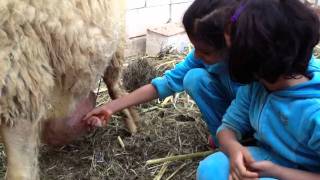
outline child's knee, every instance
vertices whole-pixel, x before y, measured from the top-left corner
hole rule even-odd
[[[229,160],[227,156],[223,153],[222,152],[218,152],[211,155],[209,156],[200,162],[200,163],[197,170],[197,180],[211,180],[215,179],[220,180],[226,180],[228,179],[229,171]]]
[[[194,68],[196,69],[192,69],[187,72],[183,80],[183,84],[184,88],[187,92],[192,92],[197,91],[198,88],[201,87],[201,83],[208,82],[204,79],[207,79],[210,75],[205,69],[201,68]]]

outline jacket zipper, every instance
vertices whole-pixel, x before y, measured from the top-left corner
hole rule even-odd
[[[270,98],[270,94],[269,93],[265,96],[264,101],[264,102],[260,110],[258,117],[258,128],[257,130],[259,134],[262,132],[261,131],[261,118],[263,117],[261,117],[265,108],[265,107],[268,102]],[[260,139],[262,137],[259,135]]]

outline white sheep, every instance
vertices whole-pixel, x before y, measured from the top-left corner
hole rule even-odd
[[[76,105],[88,97],[92,89],[96,88],[96,82],[102,75],[112,98],[118,98],[122,92],[118,84],[119,75],[123,60],[124,40],[124,26],[125,0],[0,0],[0,114],[1,130],[7,156],[7,171],[6,178],[12,180],[21,179],[32,180],[39,179],[37,158],[39,137],[39,130],[45,120],[61,119],[74,111]],[[137,131],[133,121],[136,117],[135,112],[129,109],[124,112],[131,121],[127,121],[128,128],[133,132]]]

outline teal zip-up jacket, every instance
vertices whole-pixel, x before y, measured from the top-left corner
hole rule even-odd
[[[178,63],[173,69],[166,71],[162,77],[158,77],[152,80],[151,84],[155,86],[157,90],[160,99],[163,99],[178,92],[182,92],[184,90],[183,85],[183,80],[187,72],[192,69],[197,68],[202,68],[206,69],[209,73],[214,74],[224,79],[224,80],[229,87],[226,93],[231,100],[235,97],[237,88],[240,84],[233,82],[230,80],[226,64],[222,61],[213,65],[209,65],[205,64],[202,60],[195,57],[194,50],[192,50],[185,58],[182,62]]]
[[[304,169],[316,172],[320,172],[320,64],[319,60],[312,58],[309,65],[308,71],[309,81],[290,87],[286,89],[272,92],[267,91],[261,83],[256,82],[239,88],[236,98],[231,104],[223,118],[223,122],[217,132],[225,128],[235,131],[239,138],[246,133],[253,133],[259,144],[278,155],[286,159]]]

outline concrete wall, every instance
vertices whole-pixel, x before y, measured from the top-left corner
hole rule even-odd
[[[126,20],[127,36],[128,38],[127,43],[126,56],[143,55],[146,51],[146,33],[148,28],[160,26],[169,23],[176,22],[181,23],[182,17],[185,11],[190,5],[194,0],[127,0],[127,9]],[[308,2],[319,7],[320,5],[320,0],[300,0],[303,2]]]
[[[128,40],[127,38],[126,57],[131,56],[144,55],[146,52],[146,37],[147,29],[157,27],[164,25],[168,23],[181,23],[183,15],[185,11],[191,4],[194,0],[127,0],[126,28],[127,34]]]
[[[146,34],[146,28],[151,27],[158,26],[170,22],[181,22],[183,14],[193,1],[194,0],[127,0],[127,13],[126,17],[127,29],[127,34],[129,38],[135,37],[142,36]]]

